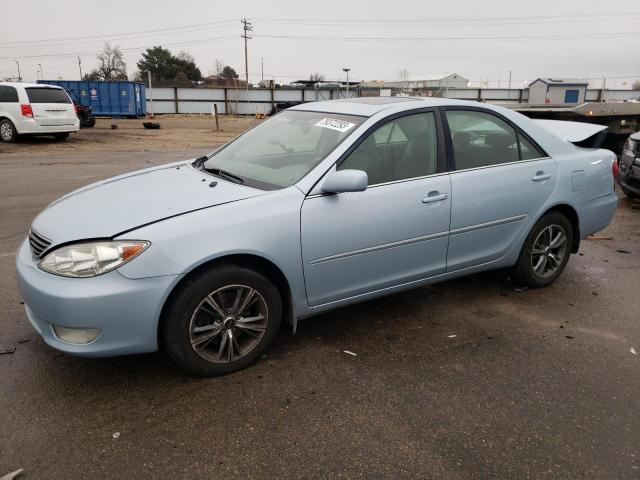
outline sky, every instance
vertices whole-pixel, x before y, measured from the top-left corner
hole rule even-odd
[[[513,89],[540,77],[575,77],[589,79],[594,87],[599,87],[604,77],[608,88],[630,88],[632,80],[640,78],[640,0],[620,0],[610,3],[599,0],[514,0],[452,1],[407,0],[397,3],[389,1],[273,1],[138,0],[94,2],[83,0],[0,0],[0,79],[17,75],[17,59],[25,82],[38,79],[40,67],[45,79],[79,79],[78,54],[85,73],[96,65],[95,55],[107,41],[124,49],[128,74],[132,78],[144,47],[161,45],[176,53],[183,50],[193,55],[203,74],[214,73],[216,58],[230,65],[244,78],[244,44],[240,19],[247,18],[253,25],[252,38],[248,41],[249,81],[260,81],[262,61],[265,78],[284,83],[307,78],[313,72],[319,72],[328,80],[345,80],[344,68],[350,68],[350,80],[394,80],[405,70],[413,77],[455,72],[471,80],[472,84],[506,88],[510,74]]]

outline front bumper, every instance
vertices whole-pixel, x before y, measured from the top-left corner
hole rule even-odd
[[[157,334],[158,322],[163,304],[180,276],[174,275],[133,280],[125,278],[116,270],[100,276],[89,278],[66,278],[50,274],[37,268],[37,261],[32,255],[27,241],[23,241],[19,249],[16,262],[18,287],[23,298],[28,319],[47,344],[61,351],[80,356],[112,356],[157,351]],[[53,331],[52,324],[73,328],[99,328],[103,332],[89,344],[72,344],[60,340]]]

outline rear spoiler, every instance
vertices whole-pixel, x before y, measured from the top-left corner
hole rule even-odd
[[[559,137],[577,146],[587,148],[599,148],[602,144],[607,133],[608,127],[603,125],[588,123],[567,121],[536,119],[535,121],[542,127]]]

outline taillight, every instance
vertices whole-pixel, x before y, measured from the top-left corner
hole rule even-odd
[[[613,176],[615,180],[617,180],[619,172],[619,166],[618,162],[616,158],[613,159],[612,168]]]
[[[33,112],[32,108],[30,104],[21,104],[21,112],[23,116],[29,117],[33,118]]]
[[[74,110],[76,115],[78,114],[78,107],[75,103],[73,106],[74,106]]]

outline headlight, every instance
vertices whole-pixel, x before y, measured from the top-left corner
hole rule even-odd
[[[74,244],[59,248],[47,254],[39,264],[39,268],[50,273],[68,277],[90,277],[97,276],[115,269],[137,256],[149,246],[151,242],[143,241],[99,241]]]

